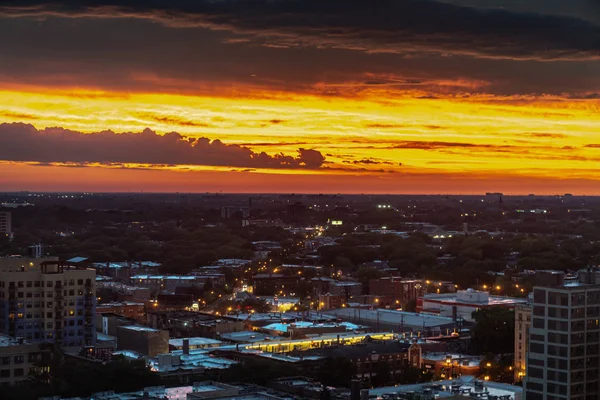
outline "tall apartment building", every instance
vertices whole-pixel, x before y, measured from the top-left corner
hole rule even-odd
[[[0,211],[0,235],[11,236],[12,234],[12,230],[11,213],[7,211]]]
[[[95,307],[96,303],[95,282],[95,271],[69,266],[55,258],[11,258],[0,259],[0,333],[34,342],[54,342],[64,346],[95,345]]]
[[[534,288],[532,320],[529,338],[529,350],[527,362],[527,373],[524,380],[526,400],[584,400],[600,398],[599,382],[600,378],[600,285],[597,281],[597,274],[581,273],[578,281],[565,282],[563,272],[546,271],[542,274],[543,282]]]
[[[529,351],[529,332],[531,324],[532,311],[532,307],[531,303],[526,305],[517,305],[515,308],[515,337],[514,360],[514,378],[515,382],[521,381],[526,373],[527,352]]]

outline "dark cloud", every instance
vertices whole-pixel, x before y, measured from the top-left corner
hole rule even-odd
[[[535,132],[531,132],[533,133],[528,133],[524,134],[524,136],[536,138],[543,138],[560,139],[564,139],[569,137],[569,136],[565,134],[555,133]]]
[[[140,113],[136,115],[142,118],[151,120],[156,122],[181,126],[188,127],[210,127],[211,125],[204,122],[192,121],[177,117],[163,115],[159,115],[150,113]]]
[[[364,159],[349,161],[343,161],[344,163],[358,165],[396,165],[395,163],[388,161],[378,161],[371,158],[364,158]],[[401,163],[398,165],[402,165]]]
[[[516,146],[508,145],[475,144],[471,143],[457,142],[431,141],[404,141],[392,146],[391,148],[398,149],[406,149],[429,150],[452,148],[465,148],[470,149],[474,148],[489,149],[507,149],[516,148]]]
[[[157,0],[150,2],[134,0],[65,0],[59,1],[11,0],[2,2],[1,16],[54,16],[114,18],[138,18],[156,21],[169,26],[184,27],[204,27],[216,30],[228,30],[242,35],[252,35],[265,45],[287,48],[307,46],[330,47],[373,52],[389,52],[410,55],[415,53],[458,54],[494,58],[551,60],[556,59],[598,59],[600,55],[600,26],[593,22],[567,15],[548,15],[494,8],[482,9],[455,4],[421,0],[381,0],[374,2],[358,0]]]
[[[139,133],[117,133],[106,131],[90,134],[86,134],[61,128],[52,128],[38,130],[30,124],[15,124],[0,124],[0,160],[12,161],[48,163],[67,163],[83,165],[91,163],[100,163],[109,165],[136,164],[161,165],[188,165],[227,166],[243,168],[308,169],[317,169],[323,166],[325,158],[319,151],[300,148],[296,157],[281,154],[272,155],[262,152],[255,152],[244,146],[223,144],[220,140],[212,140],[205,138],[189,138],[175,132],[159,135],[149,129]]]
[[[600,149],[600,144],[589,144],[583,147],[590,148],[596,148]]]

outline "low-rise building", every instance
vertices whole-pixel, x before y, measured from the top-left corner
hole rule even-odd
[[[177,338],[169,340],[169,348],[172,350],[185,350],[187,347],[187,350],[205,349],[218,347],[222,345],[221,341],[213,339],[201,337],[194,337],[190,338]]]
[[[119,326],[117,332],[117,346],[118,350],[131,350],[147,356],[152,357],[169,352],[169,332],[143,326],[129,325],[131,326]]]
[[[129,302],[126,301],[122,302],[115,302],[100,304],[97,305],[96,310],[97,314],[103,314],[107,313],[120,315],[125,317],[134,319],[140,322],[145,321],[145,303],[141,302]]]
[[[44,358],[44,353],[49,354],[50,352],[49,348],[44,350],[44,344],[34,343],[27,343],[22,340],[3,335],[0,335],[0,386],[9,386],[25,384],[32,373],[49,373],[49,368],[39,365]]]
[[[253,277],[254,285],[254,289],[253,293],[258,296],[271,296],[278,295],[295,296],[298,283],[303,279],[296,275],[291,275],[287,276],[282,274],[258,274]]]
[[[425,295],[425,285],[419,280],[404,279],[399,277],[384,277],[370,280],[369,285],[369,291],[371,295],[376,296],[376,304],[378,307],[397,308],[404,308],[409,301],[416,301],[418,297]]]
[[[459,319],[463,319],[467,321],[473,321],[472,313],[484,308],[499,307],[503,307],[513,309],[518,305],[522,305],[527,304],[527,299],[501,296],[492,296],[489,292],[479,291],[472,289],[455,292],[457,293],[439,294],[427,294],[421,297],[417,301],[417,312],[436,314],[441,316],[450,317],[455,320]]]

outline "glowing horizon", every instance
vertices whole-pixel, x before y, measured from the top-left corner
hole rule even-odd
[[[82,31],[77,21],[99,28],[98,35],[56,46],[62,57],[44,51],[5,52],[4,58],[15,60],[15,66],[0,69],[0,190],[28,190],[115,191],[246,192],[471,194],[485,192],[600,195],[600,82],[592,71],[600,64],[593,56],[568,56],[563,60],[522,58],[508,46],[501,57],[484,45],[471,54],[460,48],[457,36],[449,55],[433,55],[434,38],[427,49],[423,41],[408,58],[386,48],[374,53],[364,52],[362,37],[354,48],[346,37],[334,46],[311,40],[297,47],[289,46],[289,33],[268,39],[256,29],[248,31],[187,19],[185,27],[154,16],[157,10],[143,11],[122,10],[125,19],[114,19],[105,13],[89,16],[85,10],[52,12],[47,3],[39,8],[0,9],[9,32],[23,31],[17,42],[37,38],[41,31],[57,37]],[[214,59],[183,53],[185,44],[163,39],[167,35],[194,44],[203,38]],[[131,48],[129,37],[142,30],[155,40],[156,50]],[[160,53],[180,54],[182,60],[170,64]],[[112,27],[126,43],[121,46],[105,28]],[[292,34],[308,38],[302,26]],[[153,60],[154,64],[138,63],[139,57]],[[31,25],[41,16],[41,27]],[[476,9],[460,8],[467,15]]]

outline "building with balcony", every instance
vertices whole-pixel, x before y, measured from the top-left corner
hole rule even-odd
[[[95,316],[96,312],[95,271],[71,266],[55,258],[11,258],[0,259],[0,333],[33,342],[53,342],[65,346],[95,345]]]

